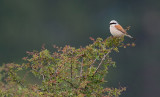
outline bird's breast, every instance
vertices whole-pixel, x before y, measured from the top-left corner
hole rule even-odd
[[[110,27],[110,31],[113,36],[119,37],[124,35],[124,34],[113,26],[111,25]]]

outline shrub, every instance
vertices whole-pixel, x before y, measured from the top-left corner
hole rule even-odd
[[[110,56],[113,51],[118,52],[118,47],[125,47],[131,44],[124,45],[123,40],[125,38],[114,38],[110,37],[104,40],[102,38],[98,38],[95,40],[92,38],[93,43],[85,47],[81,47],[77,49],[68,45],[67,44],[64,48],[55,46],[53,47],[57,49],[57,52],[51,52],[43,47],[43,48],[40,52],[36,51],[31,52],[27,52],[28,56],[23,58],[25,62],[21,64],[17,64],[13,63],[5,64],[0,68],[0,96],[2,97],[7,96],[12,97],[35,97],[33,96],[39,97],[43,96],[66,97],[76,96],[81,97],[85,96],[88,97],[92,96],[94,97],[98,96],[99,97],[117,97],[127,88],[123,87],[115,88],[104,87],[103,84],[106,83],[105,76],[107,76],[109,67],[111,66],[115,67],[115,63]],[[30,73],[32,74],[41,81],[41,83],[33,84],[25,81],[26,77]],[[134,44],[131,45],[134,46]]]

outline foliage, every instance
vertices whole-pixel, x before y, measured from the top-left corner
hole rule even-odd
[[[118,97],[127,88],[123,87],[115,88],[103,87],[102,85],[107,82],[104,78],[108,74],[108,70],[111,65],[115,67],[115,63],[110,56],[110,53],[114,51],[119,52],[117,47],[124,47],[129,46],[129,44],[125,45],[123,42],[124,38],[118,38],[110,37],[105,40],[98,38],[95,40],[92,38],[93,43],[85,47],[81,47],[77,49],[68,45],[67,44],[64,48],[55,46],[53,47],[57,49],[57,52],[52,53],[48,50],[44,48],[39,52],[38,51],[28,52],[28,57],[22,59],[26,61],[22,64],[17,64],[13,63],[5,64],[0,68],[0,96],[2,97],[6,96],[13,97],[23,96],[24,97],[32,97],[36,96],[40,97],[47,96],[64,97],[69,97],[73,96],[82,97],[86,96],[87,97],[93,96],[94,97],[98,96],[99,97]],[[33,75],[41,80],[41,84],[33,84],[25,82],[26,77],[29,73],[33,74]]]

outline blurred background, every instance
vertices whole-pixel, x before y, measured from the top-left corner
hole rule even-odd
[[[104,39],[110,36],[109,27],[109,22],[114,19],[118,21],[124,28],[131,25],[131,29],[127,32],[137,39],[136,42],[136,47],[132,48],[120,49],[120,53],[116,53],[113,56],[113,60],[115,60],[117,64],[117,68],[111,68],[108,76],[107,77],[108,81],[108,86],[115,87],[123,86],[127,87],[127,91],[122,93],[121,97],[160,97],[159,90],[160,92],[160,30],[159,32],[160,24],[160,1],[156,0],[117,0],[52,0],[0,0],[0,64],[8,63],[10,62],[21,63],[23,57],[27,55],[25,51],[40,50],[43,43],[45,44],[47,49],[53,51],[52,47],[54,44],[58,46],[62,46],[69,45],[73,46],[77,48],[81,46],[85,46],[92,43],[89,37],[95,38],[100,37]],[[130,41],[127,37],[124,41]]]

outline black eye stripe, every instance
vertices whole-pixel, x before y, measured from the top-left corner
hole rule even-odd
[[[113,24],[117,24],[115,23],[110,23],[110,25]]]

